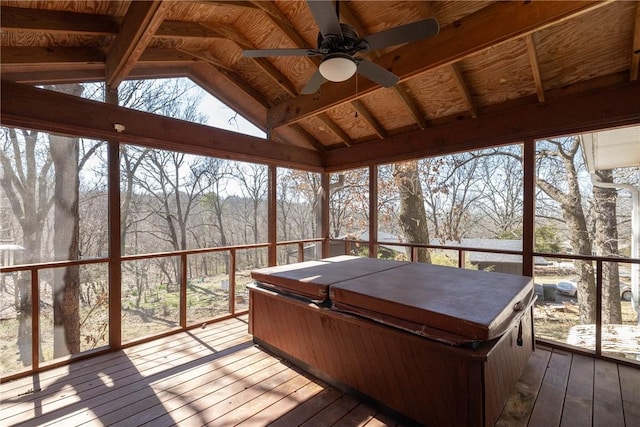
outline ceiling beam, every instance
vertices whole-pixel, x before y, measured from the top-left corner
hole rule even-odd
[[[2,19],[0,23],[1,30],[22,30],[41,31],[51,33],[101,35],[115,35],[119,32],[120,23],[120,19],[111,16],[68,12],[64,11],[47,10],[2,6]]]
[[[454,79],[454,81],[469,111],[472,118],[476,118],[478,115],[477,109],[473,101],[473,99],[465,82],[464,77],[461,72],[458,65],[454,63],[449,65],[449,69]]]
[[[262,1],[251,1],[251,3],[264,12],[278,29],[286,35],[286,36],[296,47],[301,48],[311,47],[315,48],[317,46],[307,46],[308,44],[296,30],[273,2],[260,0]],[[311,57],[307,57],[311,61]]]
[[[365,120],[371,127],[380,139],[384,139],[388,134],[384,128],[367,107],[363,103],[358,100],[352,101],[352,105],[358,114],[362,116]]]
[[[0,101],[3,110],[0,119],[0,124],[50,132],[106,140],[112,140],[155,148],[171,150],[178,150],[197,155],[215,156],[220,158],[321,171],[323,167],[323,159],[321,154],[315,151],[202,125],[94,101],[56,92],[2,80],[0,84]],[[113,128],[116,123],[124,125],[124,131],[120,133]]]
[[[249,1],[241,0],[224,0],[220,1],[212,0],[202,0],[194,2],[200,4],[208,6],[225,7],[242,8],[250,10],[254,10],[258,9],[258,6]]]
[[[63,11],[47,10],[2,6],[1,30],[38,31],[56,34],[75,34],[117,36],[122,22],[122,18],[113,16]],[[153,36],[155,38],[222,38],[223,36],[214,30],[206,28],[195,22],[171,21],[163,21]]]
[[[209,49],[198,49],[178,48],[177,50],[179,51],[207,62],[216,67],[232,72],[232,70],[225,64],[222,61],[215,57]]]
[[[353,141],[349,135],[336,124],[326,112],[318,115],[317,118],[326,126],[337,136],[340,138],[344,145],[348,147],[352,145]]]
[[[116,88],[134,66],[163,21],[165,13],[169,7],[169,3],[162,1],[133,1],[130,5],[124,18],[118,35],[111,46],[105,64],[105,80],[108,88]]]
[[[544,102],[545,98],[544,89],[539,64],[538,56],[536,47],[534,39],[532,34],[527,34],[525,37],[528,55],[532,71],[533,78],[535,83],[538,100],[540,102]]]
[[[61,47],[0,47],[1,60],[0,67],[1,72],[15,72],[19,69],[25,70],[29,68],[39,69],[48,68],[83,68],[87,66],[98,67],[104,69],[107,55],[105,48]],[[164,63],[176,65],[198,61],[199,57],[192,53],[175,49],[146,49],[138,59],[137,63]]]
[[[295,96],[298,94],[297,89],[285,75],[266,58],[247,58],[251,61],[267,75],[273,82],[290,95]],[[215,24],[202,23],[205,27],[219,32],[237,45],[241,49],[256,49],[256,47],[242,34],[236,29],[234,27]]]
[[[628,125],[640,123],[640,109],[637,101],[640,97],[640,82],[636,81],[597,91],[591,91],[568,97],[554,99],[550,95],[544,104],[535,103],[525,107],[508,109],[500,114],[487,115],[483,114],[477,118],[460,120],[418,131],[390,137],[382,141],[378,140],[329,151],[325,155],[326,171],[331,172],[377,164],[394,162],[484,148],[497,145],[518,143],[526,139],[533,139],[590,131],[607,127]]]
[[[1,46],[0,53],[2,57],[0,64],[2,71],[9,70],[14,66],[21,65],[36,65],[40,66],[51,65],[78,65],[96,63],[104,64],[106,57],[106,49],[102,48],[86,47],[19,47]]]
[[[639,75],[640,61],[640,2],[636,2],[636,8],[634,30],[633,42],[631,59],[630,74],[630,80],[633,81],[637,80]]]
[[[412,115],[415,121],[420,129],[424,129],[428,127],[427,121],[419,106],[412,98],[407,91],[406,91],[401,83],[399,83],[392,88],[400,98],[403,103],[408,109]]]
[[[407,44],[378,58],[375,62],[384,68],[390,70],[404,80],[419,74],[457,61],[482,51],[490,46],[512,40],[583,13],[605,5],[606,1],[564,1],[560,2],[496,2],[452,24],[442,28],[438,36],[422,41]],[[346,102],[352,101],[356,97],[354,78],[343,83],[327,85],[320,94],[301,96],[282,102],[269,111],[269,123],[275,128],[309,117]],[[364,96],[380,88],[375,83],[363,80],[358,86],[358,96]]]
[[[289,127],[305,140],[310,142],[315,149],[320,152],[326,151],[326,147],[311,134],[307,131],[298,123],[294,123]]]

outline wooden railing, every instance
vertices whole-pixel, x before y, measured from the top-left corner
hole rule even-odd
[[[112,262],[123,262],[168,257],[180,257],[179,287],[180,291],[179,326],[165,332],[133,340],[116,348],[121,348],[148,341],[170,334],[200,326],[203,322],[199,321],[195,324],[187,324],[187,309],[188,257],[201,254],[227,252],[228,257],[229,287],[229,305],[228,314],[204,321],[204,323],[219,321],[248,313],[246,309],[237,310],[235,297],[236,289],[237,251],[253,249],[265,249],[277,251],[278,247],[295,246],[295,260],[300,262],[305,260],[305,247],[326,244],[344,244],[344,254],[351,254],[354,248],[370,246],[370,242],[358,240],[317,239],[282,241],[274,244],[266,243],[145,254],[123,256],[118,260],[103,258],[51,262],[5,267],[0,268],[0,274],[28,272],[30,276],[32,311],[31,326],[32,364],[28,369],[0,378],[2,382],[66,363],[78,358],[115,349],[110,343],[105,349],[77,354],[63,360],[43,364],[39,359],[40,319],[39,300],[40,302],[39,275],[42,270],[56,268],[95,264],[108,264]],[[610,262],[636,264],[640,264],[640,260],[617,257],[603,257],[562,254],[534,253],[534,256],[540,256],[549,259],[578,260],[596,262],[596,340],[595,355],[599,357],[607,357],[602,351],[602,271],[603,263]],[[415,244],[396,242],[376,242],[377,246],[407,247],[409,261],[415,262],[417,251],[421,249],[454,251],[457,255],[457,265],[460,269],[465,267],[467,252],[480,252],[523,256],[523,252],[447,245]],[[121,301],[109,303],[112,315],[120,315]],[[564,343],[552,342],[553,345],[564,346],[574,349]],[[322,251],[316,251],[316,258],[320,258]]]
[[[634,365],[640,365],[640,358],[633,359],[612,357],[602,350],[603,334],[603,323],[602,319],[603,303],[603,263],[640,264],[640,260],[622,257],[600,256],[586,256],[586,255],[533,252],[533,257],[542,257],[546,259],[552,259],[590,262],[595,263],[596,298],[595,341],[595,347],[593,351],[580,347],[573,346],[563,342],[537,338],[539,342],[556,347],[565,348],[575,352],[594,355],[600,358],[617,360],[617,362],[630,363]],[[524,258],[523,251],[512,251],[484,248],[444,245],[422,244],[416,244],[400,242],[392,242],[378,241],[377,246],[405,247],[410,261],[415,262],[417,258],[417,251],[421,249],[451,251],[457,254],[457,268],[465,268],[466,254],[472,252],[489,253],[520,256]],[[351,254],[355,246],[370,246],[370,242],[358,240],[339,240],[335,239],[330,242],[344,244],[344,254]]]

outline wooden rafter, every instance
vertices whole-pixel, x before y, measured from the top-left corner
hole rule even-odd
[[[123,21],[118,35],[111,46],[105,64],[105,78],[107,87],[114,88],[118,86],[121,81],[125,79],[129,71],[133,68],[162,22],[169,6],[167,2],[159,1],[137,1],[131,3]]]
[[[293,123],[290,127],[292,129],[298,134],[305,140],[311,143],[314,148],[319,151],[322,152],[326,151],[326,147],[311,134],[308,132],[301,126],[297,123]]]
[[[387,132],[377,119],[375,118],[373,114],[363,103],[357,100],[352,102],[354,108],[365,120],[369,124],[380,139],[384,139],[388,134]]]
[[[545,98],[544,89],[539,64],[537,51],[534,39],[532,34],[527,34],[525,37],[527,48],[528,55],[531,66],[537,94],[539,102],[544,102]]]
[[[404,88],[400,82],[393,87],[393,89],[403,102],[406,107],[408,108],[417,124],[420,129],[424,129],[428,127],[428,124],[425,116],[418,105]]]
[[[471,117],[476,118],[478,115],[477,109],[473,101],[473,99],[469,91],[468,87],[460,70],[458,64],[453,63],[448,66],[453,77],[456,85],[470,113]]]
[[[630,80],[633,81],[637,80],[639,75],[640,61],[640,1],[636,5],[636,7],[633,42],[631,61],[630,72]]]
[[[253,2],[241,0],[224,0],[220,1],[216,0],[202,0],[194,2],[209,6],[224,7],[243,8],[251,10],[255,10],[259,8]]]
[[[191,65],[191,77],[197,80],[208,83],[203,87],[226,104],[233,107],[239,104],[233,97],[223,95],[227,92],[233,93],[237,97],[244,95],[248,96],[252,103],[256,103],[266,110],[272,105],[269,102],[266,98],[237,76],[236,74],[214,66],[210,64],[200,63]],[[212,92],[211,88],[215,88],[216,92]],[[235,90],[229,90],[230,85]]]
[[[283,74],[269,61],[265,58],[250,58],[273,82],[279,86],[289,94],[294,96],[298,94],[297,90],[287,77]],[[216,24],[202,23],[203,26],[212,30],[219,32],[232,41],[242,49],[256,49],[256,47],[243,35],[236,29],[227,25],[220,25]]]
[[[321,113],[316,117],[325,125],[336,135],[342,140],[343,144],[347,146],[352,146],[353,142],[350,136],[332,120],[327,113]]]
[[[211,51],[207,49],[198,49],[178,48],[177,50],[184,53],[200,59],[205,61],[218,68],[223,69],[227,71],[233,71],[229,67],[213,55]]]
[[[500,2],[494,3],[442,29],[437,37],[403,46],[384,55],[375,61],[378,65],[391,70],[403,80],[432,69],[458,61],[494,45],[515,39],[576,15],[603,6],[606,2],[591,1],[563,2]],[[276,128],[316,114],[355,98],[354,82],[350,80],[341,84],[330,85],[318,96],[302,96],[282,102],[269,111],[269,122]],[[358,96],[364,96],[379,88],[375,83],[363,81],[359,86]],[[502,25],[494,25],[498,21]]]
[[[301,48],[309,47],[306,42],[277,7],[272,2],[264,1],[252,1],[252,3],[260,10],[264,11],[274,24],[296,47]]]

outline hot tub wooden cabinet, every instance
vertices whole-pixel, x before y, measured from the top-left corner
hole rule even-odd
[[[257,281],[250,289],[250,329],[256,343],[302,367],[318,377],[342,388],[354,391],[420,424],[428,426],[493,426],[533,350],[531,306],[534,286],[529,278],[496,273],[488,273],[422,264],[390,262],[362,258],[340,257],[330,259],[257,270],[253,276]],[[296,282],[302,282],[303,294],[296,294]],[[318,283],[318,291],[313,291],[313,283]],[[319,296],[311,301],[310,294]]]

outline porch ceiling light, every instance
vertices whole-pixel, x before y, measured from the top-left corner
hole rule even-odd
[[[328,55],[324,58],[319,66],[320,74],[327,80],[334,82],[342,82],[352,77],[355,73],[357,69],[356,63],[350,55],[342,53],[334,53]]]

